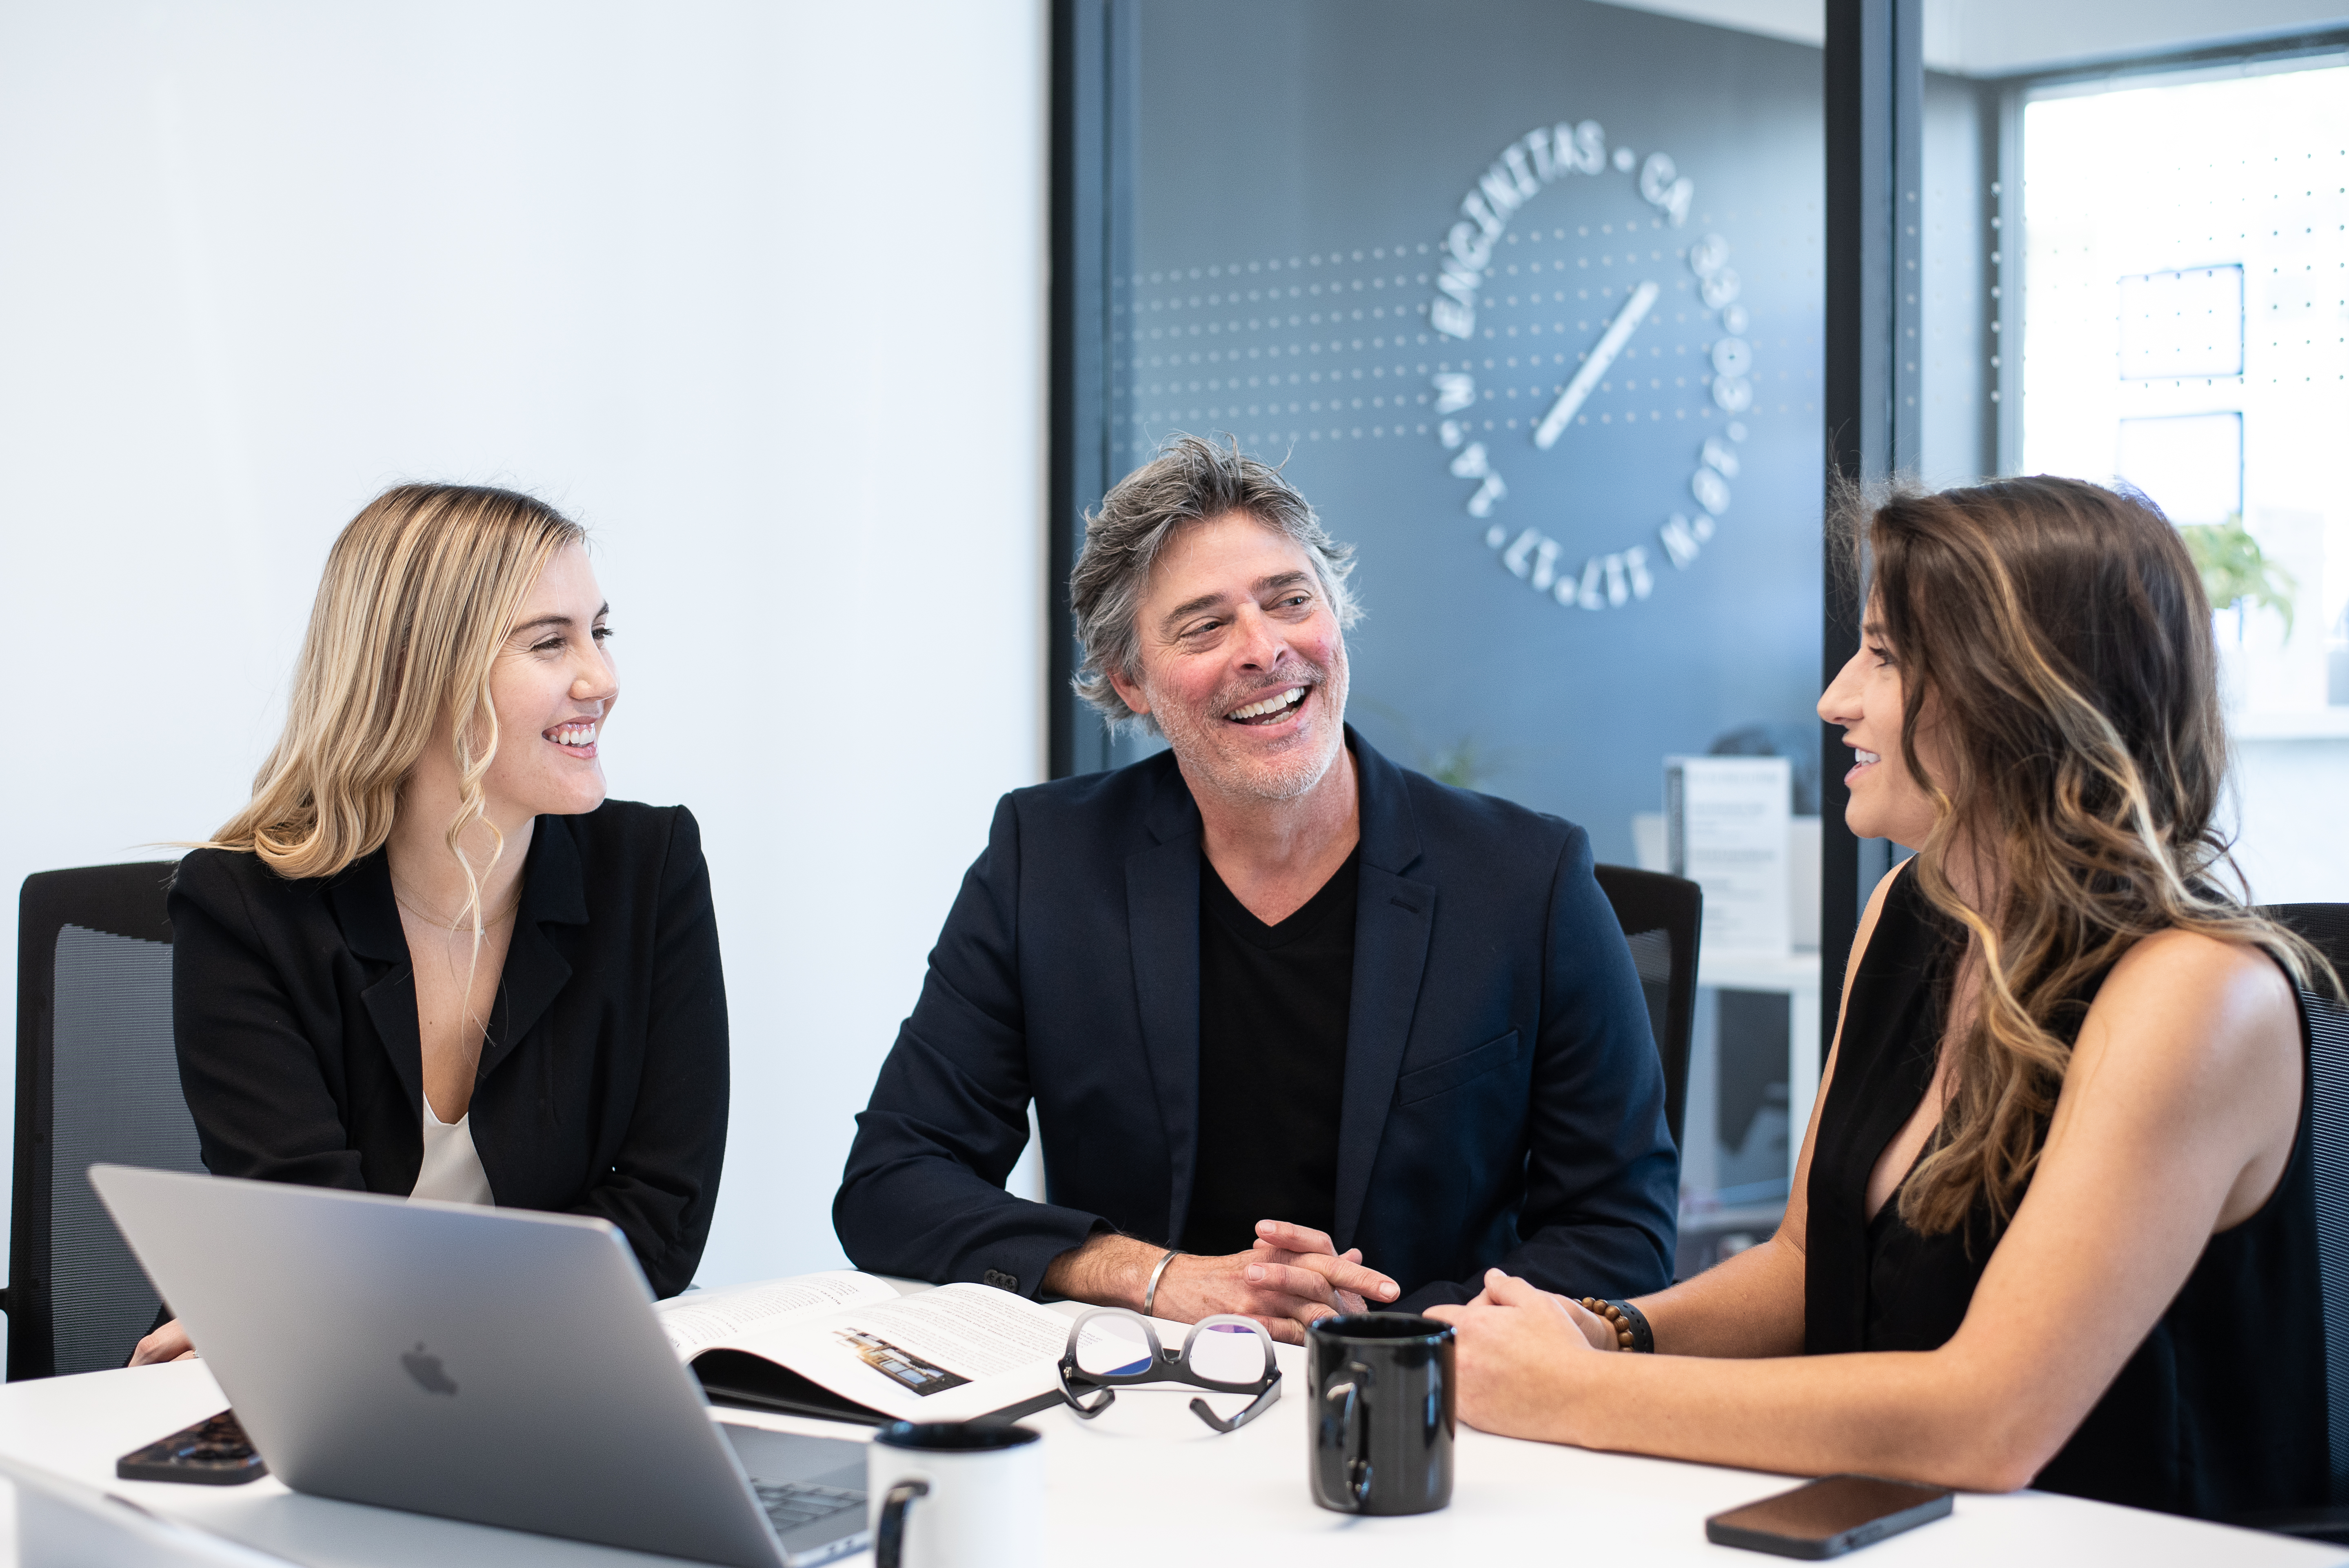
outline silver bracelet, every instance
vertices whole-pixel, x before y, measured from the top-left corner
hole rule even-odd
[[[1164,1272],[1179,1252],[1179,1249],[1169,1249],[1157,1263],[1151,1275],[1145,1292],[1142,1311],[1145,1317],[1153,1315],[1153,1308],[1155,1293]]]

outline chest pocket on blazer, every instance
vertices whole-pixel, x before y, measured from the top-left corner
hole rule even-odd
[[[1396,1084],[1396,1106],[1402,1106],[1440,1095],[1513,1064],[1517,1056],[1518,1032],[1512,1029],[1508,1033],[1453,1057],[1400,1075]]]

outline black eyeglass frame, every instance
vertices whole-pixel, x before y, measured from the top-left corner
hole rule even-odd
[[[1217,1433],[1229,1433],[1251,1421],[1280,1398],[1282,1377],[1270,1337],[1259,1322],[1229,1314],[1211,1316],[1194,1324],[1178,1351],[1164,1348],[1147,1317],[1123,1307],[1095,1307],[1075,1319],[1057,1367],[1061,1396],[1081,1418],[1092,1420],[1114,1403],[1116,1387],[1148,1383],[1178,1382],[1220,1393],[1254,1395],[1252,1402],[1229,1420],[1216,1414],[1203,1397],[1193,1397],[1190,1410]],[[1081,1371],[1076,1361],[1081,1334],[1088,1324],[1099,1317],[1126,1318],[1139,1324],[1149,1352],[1148,1366],[1140,1371],[1097,1374]],[[1255,1334],[1264,1348],[1265,1377],[1237,1383],[1205,1376],[1190,1365],[1190,1352],[1200,1334],[1226,1324]],[[1081,1396],[1071,1383],[1085,1386]]]

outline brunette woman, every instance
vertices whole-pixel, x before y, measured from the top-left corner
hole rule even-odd
[[[619,691],[605,605],[577,525],[534,498],[490,488],[404,484],[372,502],[336,540],[313,611],[282,738],[260,771],[250,805],[181,863],[170,902],[174,938],[174,1026],[182,1082],[208,1168],[222,1175],[600,1216],[624,1231],[657,1294],[674,1295],[692,1279],[708,1232],[724,1150],[729,1083],[727,1011],[709,880],[690,813],[606,799],[599,749]],[[176,1322],[142,1340],[134,1363],[171,1359],[189,1347]]]
[[[1592,1312],[1497,1273],[1470,1306],[1432,1309],[1458,1324],[1463,1416],[1502,1433],[1788,1472],[1865,1471],[1992,1491],[2026,1486],[2214,1518],[2323,1501],[2328,1452],[2306,1059],[2295,985],[2333,985],[2321,957],[2220,890],[2216,812],[2227,763],[2207,599],[2177,532],[2142,503],[2078,482],[2033,477],[1858,507],[1850,531],[1872,568],[1859,649],[1818,704],[1855,753],[1847,819],[1856,833],[1920,846],[1873,894],[1854,942],[1835,1043],[1781,1228],[1772,1241],[1661,1293]]]

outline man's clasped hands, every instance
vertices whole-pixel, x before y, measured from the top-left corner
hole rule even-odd
[[[1360,1248],[1338,1253],[1329,1235],[1313,1228],[1268,1220],[1257,1223],[1256,1240],[1247,1251],[1220,1256],[1177,1253],[1159,1274],[1154,1297],[1149,1282],[1167,1250],[1130,1237],[1102,1233],[1055,1260],[1046,1278],[1046,1291],[1074,1299],[1142,1309],[1148,1295],[1152,1315],[1189,1323],[1222,1314],[1254,1318],[1282,1343],[1303,1344],[1305,1325],[1320,1317],[1374,1309],[1392,1303],[1401,1293],[1395,1281],[1364,1264]]]

